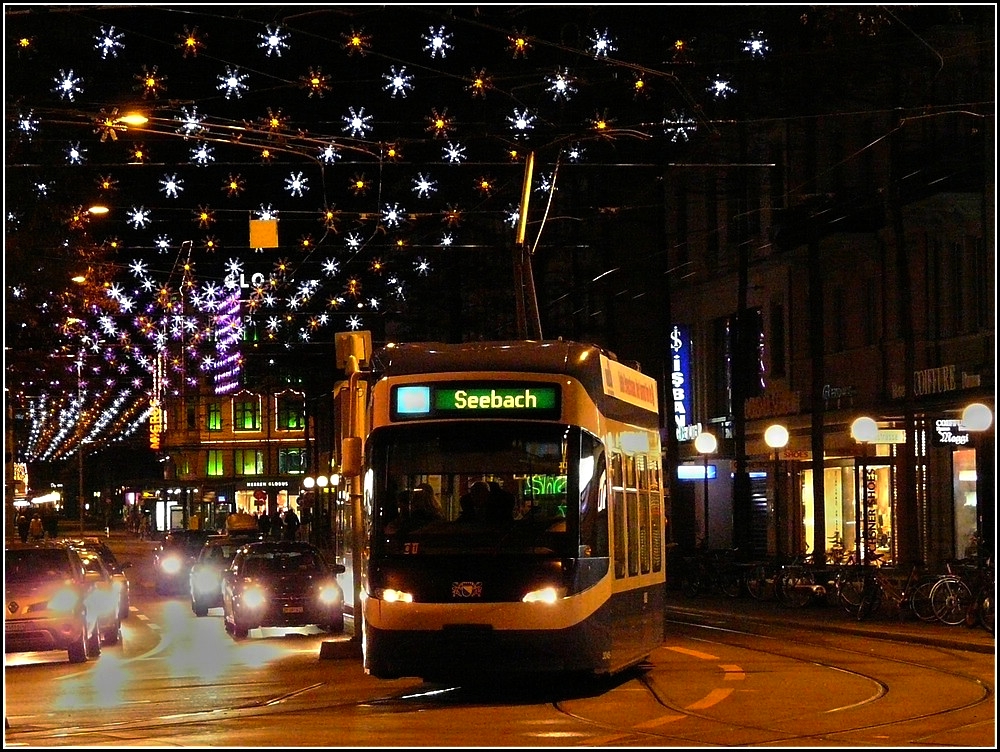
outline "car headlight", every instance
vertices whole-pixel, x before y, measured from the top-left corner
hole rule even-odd
[[[564,597],[566,592],[565,588],[547,587],[532,591],[523,596],[522,602],[527,603],[541,603],[552,604]]]
[[[112,590],[95,589],[90,593],[86,599],[86,604],[89,612],[100,614],[108,614],[116,610],[117,603],[113,596]]]
[[[170,575],[177,574],[181,569],[181,561],[179,557],[175,555],[170,555],[161,560],[160,567],[164,573]]]
[[[342,602],[342,591],[340,587],[332,583],[320,585],[319,592],[319,601],[325,605],[334,605]]]
[[[78,600],[78,596],[77,592],[70,588],[62,588],[48,601],[47,606],[49,610],[71,613],[77,608]]]
[[[251,609],[260,607],[266,602],[266,597],[263,589],[257,586],[250,586],[244,590],[241,596],[241,602],[243,606]]]

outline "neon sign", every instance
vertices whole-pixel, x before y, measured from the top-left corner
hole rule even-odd
[[[677,439],[681,441],[694,439],[697,433],[692,431],[689,425],[689,417],[691,413],[691,396],[688,386],[690,382],[690,339],[688,326],[674,325],[670,335],[671,367],[671,397],[673,406]]]

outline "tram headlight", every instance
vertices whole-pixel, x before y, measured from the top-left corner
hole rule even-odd
[[[376,595],[384,601],[388,603],[402,602],[403,603],[413,603],[413,597],[411,593],[390,588],[386,588]]]
[[[543,603],[552,604],[566,596],[566,588],[559,588],[550,586],[535,590],[529,592],[523,596],[522,602],[527,603]]]

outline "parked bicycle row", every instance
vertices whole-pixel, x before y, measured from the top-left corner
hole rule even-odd
[[[995,584],[993,561],[989,560],[982,564],[972,560],[949,562],[944,572],[928,572],[915,563],[908,571],[883,565],[881,555],[871,555],[865,564],[855,564],[851,555],[841,563],[816,564],[808,554],[781,561],[773,560],[750,562],[738,561],[734,549],[708,549],[683,558],[680,573],[681,591],[692,598],[703,593],[714,593],[734,598],[746,595],[757,600],[775,600],[790,608],[799,608],[818,602],[836,604],[858,620],[870,619],[877,614],[900,619],[910,618],[953,625],[979,626],[994,634]]]

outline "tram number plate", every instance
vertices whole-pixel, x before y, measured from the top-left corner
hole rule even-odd
[[[303,613],[305,607],[301,606],[284,606],[283,609],[283,613]]]

